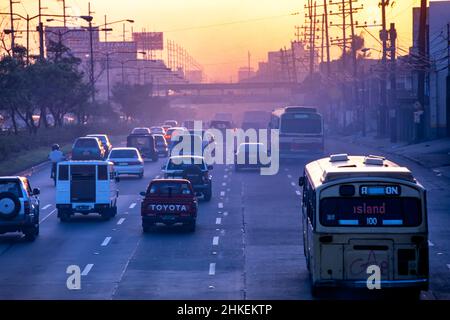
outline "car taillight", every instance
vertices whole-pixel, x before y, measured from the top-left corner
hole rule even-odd
[[[24,201],[24,213],[28,215],[29,215],[31,211],[30,202],[28,201]]]

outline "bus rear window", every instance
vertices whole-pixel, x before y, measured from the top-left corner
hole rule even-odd
[[[419,199],[410,197],[392,198],[381,197],[367,198],[359,198],[355,197],[349,198],[329,197],[331,198],[325,198],[320,201],[320,221],[323,226],[360,227],[400,227],[404,226],[409,227],[421,225],[421,205]]]
[[[281,123],[281,133],[314,134],[322,134],[322,120],[320,115],[312,113],[293,113],[283,115]]]

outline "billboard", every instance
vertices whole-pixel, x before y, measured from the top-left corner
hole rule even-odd
[[[135,41],[137,45],[137,49],[146,51],[149,50],[163,50],[164,48],[163,36],[163,32],[133,32],[132,37],[133,35],[133,41]]]

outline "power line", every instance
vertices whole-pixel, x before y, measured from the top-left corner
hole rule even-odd
[[[296,13],[284,14],[285,15],[272,16],[243,20],[227,22],[215,24],[189,27],[176,29],[161,31],[166,33],[173,32],[186,31],[198,29],[204,29],[216,27],[232,25],[236,24],[253,22],[279,18],[299,15],[299,12],[294,12]]]

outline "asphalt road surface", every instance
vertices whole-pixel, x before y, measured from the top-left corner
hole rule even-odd
[[[97,215],[77,216],[68,223],[60,223],[56,216],[54,187],[49,177],[49,166],[31,176],[32,187],[41,187],[40,235],[34,243],[28,243],[18,234],[0,235],[0,299],[312,299],[303,251],[300,210],[301,194],[297,182],[306,160],[283,163],[278,174],[273,176],[262,176],[257,172],[234,172],[233,166],[215,165],[213,172],[213,196],[211,202],[200,202],[196,233],[188,233],[177,227],[161,228],[144,235],[141,228],[139,191],[144,191],[150,179],[161,175],[161,165],[165,159],[161,159],[158,163],[146,163],[144,179],[122,178],[119,187],[120,192],[117,217],[104,223]],[[430,291],[422,293],[422,299],[450,299],[450,180],[422,167],[401,158],[388,157],[393,160],[409,167],[428,190],[430,237],[430,264],[431,282]],[[376,154],[380,152],[327,139],[326,145],[327,153]],[[81,290],[68,290],[66,286],[67,275],[66,270],[69,265],[78,265],[82,271]],[[356,299],[361,297],[359,293],[339,291],[333,292],[331,298]]]

